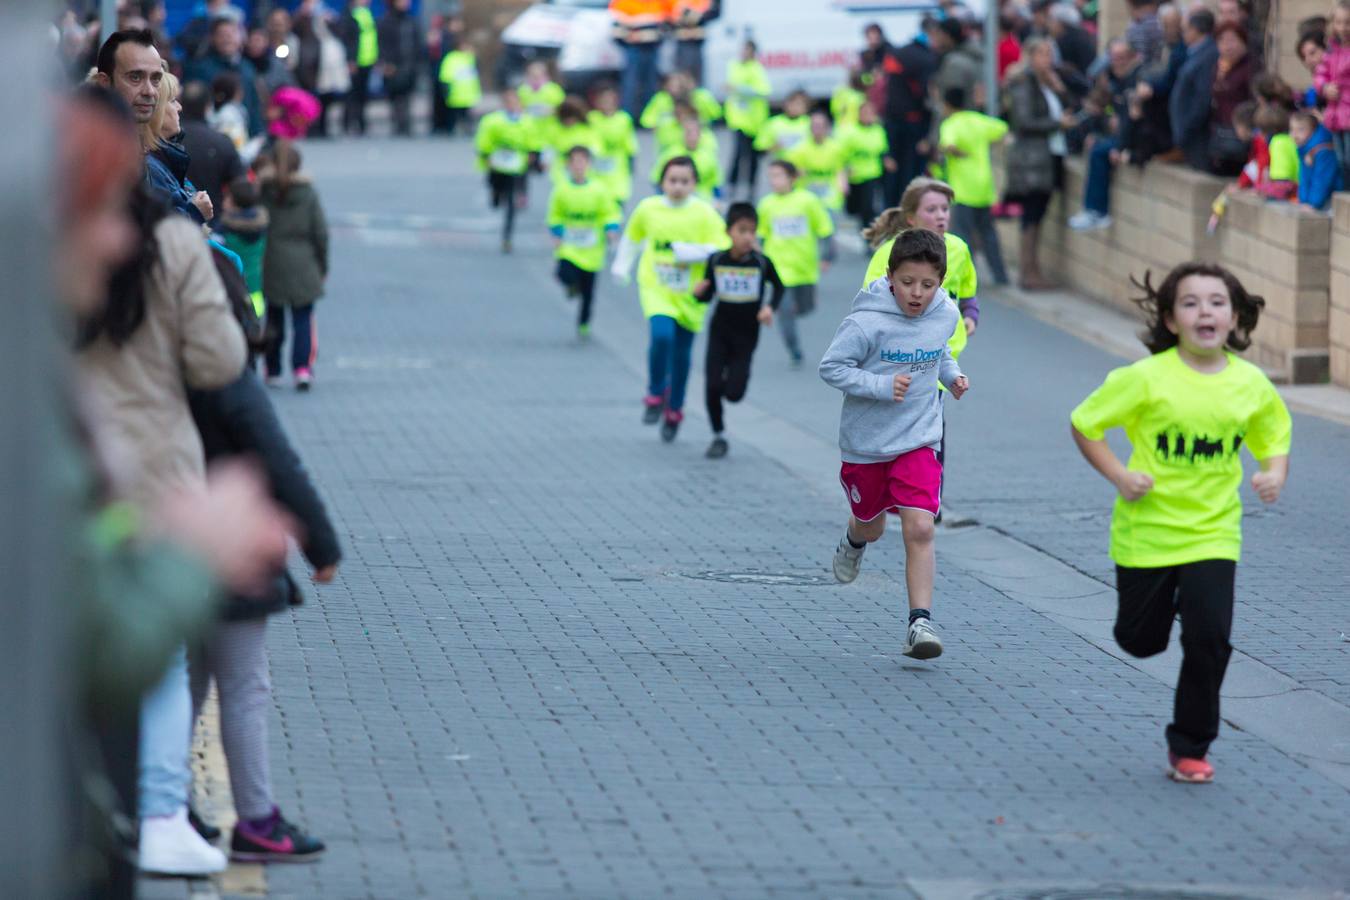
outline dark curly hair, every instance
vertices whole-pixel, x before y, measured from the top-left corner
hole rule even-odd
[[[1151,271],[1145,272],[1142,282],[1132,276],[1131,283],[1145,293],[1133,300],[1143,310],[1148,319],[1148,328],[1141,336],[1141,340],[1152,353],[1160,353],[1178,345],[1180,339],[1167,327],[1167,318],[1173,314],[1180,284],[1186,277],[1199,276],[1218,278],[1224,283],[1236,316],[1236,324],[1225,343],[1231,350],[1240,351],[1247,349],[1251,342],[1250,335],[1256,326],[1265,302],[1262,297],[1249,293],[1230,271],[1216,264],[1195,261],[1180,264],[1171,270],[1155,290],[1151,282]]]

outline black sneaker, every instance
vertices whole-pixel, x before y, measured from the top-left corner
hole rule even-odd
[[[243,823],[236,824],[231,840],[230,859],[242,862],[308,862],[318,858],[325,851],[325,845],[320,841],[306,834],[293,824],[288,822],[277,813],[274,817],[269,831],[264,834]]]
[[[200,836],[209,843],[216,841],[222,834],[221,829],[203,820],[192,805],[188,807],[188,822]]]
[[[644,402],[643,424],[648,425],[653,425],[660,421],[663,411],[663,403],[651,403],[650,398]]]
[[[673,442],[676,436],[682,417],[681,413],[668,411],[666,414],[660,430],[661,438],[663,442]]]
[[[719,436],[714,438],[706,451],[705,456],[710,459],[716,459],[724,457],[728,454],[729,447],[728,443],[723,437]]]

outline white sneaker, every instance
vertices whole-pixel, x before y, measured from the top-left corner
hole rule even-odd
[[[931,659],[940,656],[943,651],[943,646],[934,626],[928,618],[918,618],[909,627],[903,654],[916,659]]]
[[[860,548],[854,548],[849,542],[847,536],[840,541],[833,560],[833,572],[838,582],[847,584],[853,582],[858,575],[862,558],[866,549],[866,545]]]
[[[226,857],[220,850],[206,842],[190,825],[185,807],[170,816],[144,818],[140,824],[139,867],[141,871],[161,875],[184,876],[204,876],[224,871],[228,864]]]
[[[1074,231],[1085,231],[1103,229],[1109,227],[1112,221],[1109,215],[1085,209],[1071,217],[1068,221],[1068,226]]]

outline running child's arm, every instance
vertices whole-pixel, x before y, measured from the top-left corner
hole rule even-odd
[[[695,299],[702,303],[710,303],[714,296],[714,281],[715,261],[720,255],[720,251],[709,255],[705,264],[706,277],[696,284],[692,292]]]
[[[1258,460],[1261,470],[1254,474],[1251,480],[1252,487],[1264,503],[1270,504],[1277,501],[1287,479],[1289,459],[1287,455],[1281,455]]]
[[[867,372],[861,366],[871,352],[870,340],[856,323],[847,319],[841,325],[820,363],[818,371],[822,379],[829,385],[846,394],[872,400],[896,400],[896,378],[884,374]]]
[[[627,284],[631,277],[632,270],[642,252],[643,244],[646,239],[646,225],[643,206],[639,206],[633,213],[619,242],[611,268],[611,274],[620,284]]]
[[[1117,427],[1127,428],[1149,403],[1147,384],[1141,383],[1137,367],[1128,365],[1110,372],[1102,385],[1073,410],[1071,417],[1071,432],[1076,445],[1090,465],[1115,486],[1122,497],[1129,502],[1137,501],[1153,488],[1153,479],[1145,473],[1131,471],[1117,458],[1104,439],[1106,430]]]
[[[762,276],[760,304],[756,319],[762,325],[772,325],[776,311],[781,303],[785,290],[777,271],[771,260],[763,254],[758,254]],[[763,297],[763,292],[765,284],[771,289],[770,300],[765,304]]]
[[[969,380],[961,371],[957,362],[946,345],[944,345],[941,359],[939,365],[939,381],[951,394],[954,399],[959,400],[969,388]]]
[[[555,190],[550,197],[546,219],[546,224],[553,238],[554,247],[557,247],[561,242],[565,232],[559,191]]]
[[[1071,433],[1076,445],[1089,464],[1111,483],[1126,501],[1132,502],[1141,498],[1151,490],[1154,483],[1152,478],[1145,473],[1129,471],[1119,460],[1104,439],[1093,440],[1087,437],[1075,426],[1071,424]]]
[[[676,262],[686,264],[691,264],[705,261],[713,253],[720,249],[715,245],[681,241],[673,241],[670,246]]]
[[[1269,504],[1278,499],[1288,475],[1288,461],[1292,432],[1292,421],[1287,408],[1273,385],[1267,384],[1265,400],[1249,421],[1245,442],[1249,451],[1257,459],[1260,469],[1251,479],[1252,486],[1262,501]]]

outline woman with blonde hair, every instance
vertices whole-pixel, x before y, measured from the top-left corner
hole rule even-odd
[[[177,77],[166,70],[160,84],[157,104],[150,120],[140,126],[140,139],[146,162],[146,180],[152,194],[168,203],[177,211],[199,224],[204,224],[213,218],[214,212],[208,193],[197,190],[187,178],[190,157],[181,142],[182,129],[180,122],[181,103],[179,99],[180,87]]]

